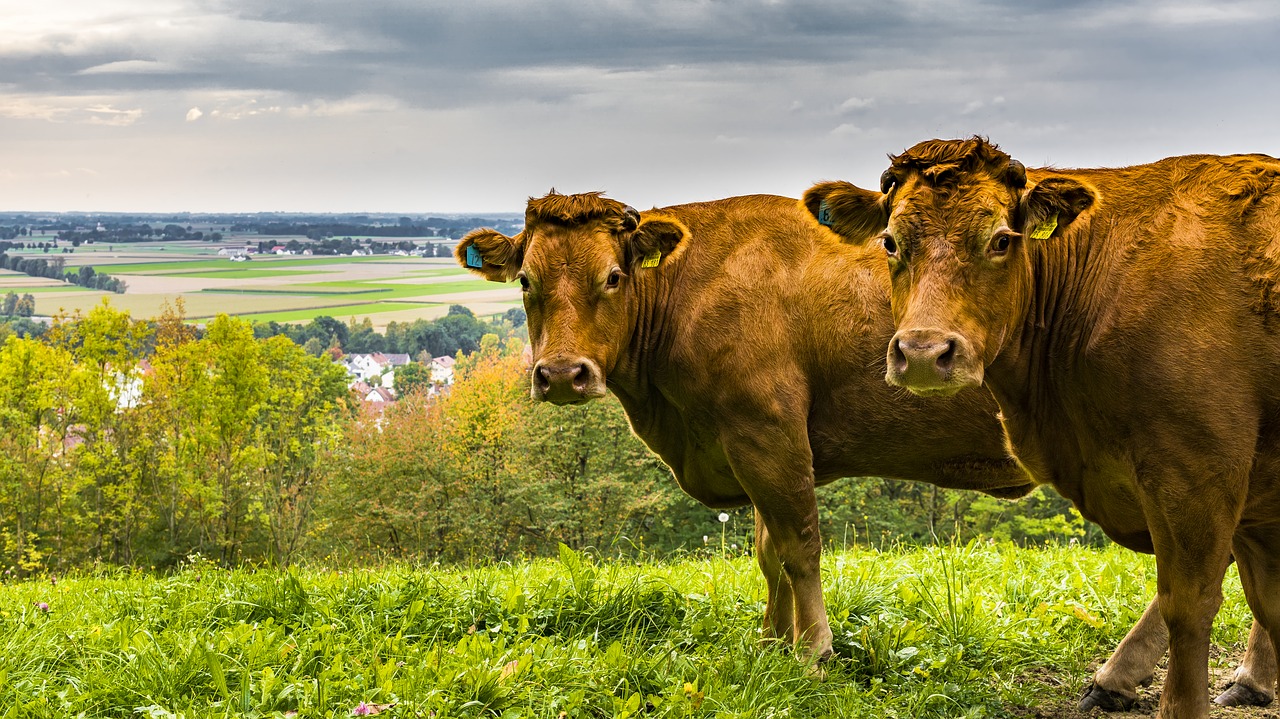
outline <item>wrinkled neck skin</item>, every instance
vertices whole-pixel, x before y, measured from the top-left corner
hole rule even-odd
[[[1081,408],[1067,405],[1071,398],[1063,391],[1067,383],[1087,372],[1090,333],[1105,325],[1105,303],[1116,299],[1108,287],[1095,273],[1107,265],[1102,256],[1107,252],[1106,232],[1098,232],[1098,217],[1079,219],[1064,235],[1029,248],[1030,277],[1020,320],[1015,322],[997,355],[985,371],[985,383],[1001,409],[1001,419],[1012,454],[1037,481],[1051,483],[1093,521],[1087,508],[1082,477],[1075,469],[1090,461],[1092,441],[1080,436],[1072,421],[1081,419]],[[1045,438],[1060,440],[1046,443]]]
[[[622,402],[629,415],[644,405],[654,394],[653,379],[657,374],[651,365],[657,360],[669,356],[667,328],[672,324],[672,308],[679,304],[674,300],[683,265],[679,259],[670,265],[653,270],[637,269],[633,275],[631,292],[628,296],[628,315],[634,319],[625,343],[619,348],[615,364],[606,370],[606,385]]]

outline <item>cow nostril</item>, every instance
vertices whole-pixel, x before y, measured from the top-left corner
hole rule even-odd
[[[908,365],[907,359],[902,349],[899,338],[896,337],[891,340],[891,350],[893,369],[900,373],[905,373]]]
[[[573,370],[571,377],[574,388],[581,391],[586,387],[590,378],[590,372],[585,363],[579,363]]]
[[[535,376],[535,380],[539,389],[545,392],[550,386],[550,374],[545,366],[539,365],[536,369]]]
[[[956,343],[952,338],[945,341],[945,349],[938,357],[936,361],[936,366],[940,371],[945,373],[950,372],[954,364]]]

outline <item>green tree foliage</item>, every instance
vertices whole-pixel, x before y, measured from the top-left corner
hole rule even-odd
[[[47,564],[62,565],[62,550],[76,534],[77,512],[67,510],[75,495],[73,468],[68,456],[79,438],[72,400],[77,382],[74,361],[69,352],[35,340],[10,336],[0,348],[0,536],[5,566],[26,573]]]
[[[104,302],[84,315],[60,319],[40,339],[6,328],[0,335],[0,566],[21,573],[99,562],[167,567],[194,551],[228,565],[250,562],[290,564],[306,557],[364,558],[383,555],[464,560],[556,553],[558,545],[612,552],[748,547],[752,532],[750,508],[728,511],[726,522],[682,493],[666,467],[634,436],[616,398],[566,408],[530,402],[523,341],[483,330],[495,328],[462,310],[444,317],[476,346],[474,353],[458,356],[453,387],[438,394],[419,391],[430,381],[427,365],[407,365],[396,376],[401,399],[392,405],[363,405],[346,389],[347,377],[326,351],[316,356],[284,336],[261,337],[245,322],[220,315],[200,333],[184,321],[180,302],[153,323],[140,323]],[[1024,543],[1066,538],[1100,541],[1060,497],[1046,492],[1015,503],[919,484],[861,478],[819,488],[822,534],[828,545],[928,542],[985,537]],[[339,325],[349,341],[366,334],[363,323]],[[330,342],[340,335],[332,325],[323,325]]]
[[[255,340],[249,324],[220,315],[199,339],[181,320],[179,307],[151,327],[104,303],[85,315],[59,321],[43,340],[8,336],[0,353],[0,562],[21,572],[100,561],[127,564],[168,565],[196,550],[230,564],[247,560],[290,563],[304,545],[316,497],[323,491],[349,408],[344,371],[327,359],[313,358],[285,338]]]
[[[432,383],[430,367],[425,364],[413,362],[395,368],[394,375],[394,385],[398,394],[402,397],[425,390],[430,387]]]

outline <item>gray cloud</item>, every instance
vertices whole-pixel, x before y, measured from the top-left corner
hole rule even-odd
[[[126,202],[129,188],[150,187],[153,162],[140,156],[187,156],[202,163],[184,176],[192,187],[158,186],[148,201],[175,203],[274,201],[296,209],[516,208],[523,197],[553,185],[636,193],[633,204],[662,203],[759,190],[795,194],[814,179],[837,177],[873,183],[887,154],[927,137],[986,134],[1031,164],[1119,164],[1189,151],[1277,151],[1271,126],[1280,104],[1273,89],[1278,63],[1269,47],[1280,30],[1280,7],[1265,2],[1115,4],[962,0],[854,4],[816,0],[478,2],[173,0],[164,5],[102,0],[73,21],[40,18],[36,8],[0,50],[0,148],[17,160],[0,182],[0,195],[28,202],[57,192],[103,202],[102,177],[117,179],[110,202]],[[41,184],[51,164],[64,169],[81,184]],[[247,166],[262,174],[260,187],[242,172]],[[492,197],[477,201],[475,185]]]

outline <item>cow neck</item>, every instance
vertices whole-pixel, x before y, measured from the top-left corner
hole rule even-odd
[[[1090,328],[1096,326],[1098,303],[1106,292],[1099,292],[1099,270],[1106,265],[1102,258],[1105,237],[1096,236],[1094,221],[1084,219],[1060,237],[1043,243],[1033,254],[1031,280],[1020,330],[1006,340],[1002,350],[987,370],[986,382],[1006,418],[1014,420],[1054,414],[1058,406],[1061,386],[1077,369],[1074,365],[1088,345]]]
[[[672,300],[683,263],[677,263],[654,272],[639,271],[635,278],[632,300],[635,305],[632,315],[635,319],[627,345],[621,349],[617,363],[607,379],[614,392],[638,400],[647,397],[652,386],[657,363],[666,356],[667,328],[671,326],[671,309],[675,304]]]

